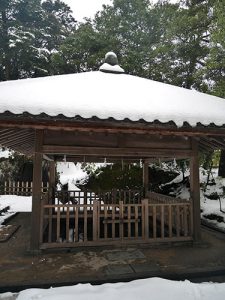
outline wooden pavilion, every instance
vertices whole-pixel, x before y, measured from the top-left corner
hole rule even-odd
[[[22,80],[0,83],[0,144],[4,146],[28,155],[32,155],[34,163],[31,232],[31,250],[35,250],[58,247],[72,247],[121,244],[128,243],[146,243],[200,240],[200,198],[198,154],[200,150],[208,151],[225,148],[225,101],[219,98],[129,75],[123,74],[123,70],[115,63],[106,62],[100,71]],[[140,191],[55,191],[55,162],[65,160],[76,162],[115,162],[119,161],[132,162],[143,161],[143,180],[144,194]],[[149,182],[148,165],[153,158],[184,158],[190,160],[190,199],[183,200],[161,195],[149,191]],[[43,193],[41,188],[43,160],[47,161],[49,168],[49,190]]]

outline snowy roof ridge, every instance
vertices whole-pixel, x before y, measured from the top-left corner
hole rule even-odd
[[[212,124],[217,126],[221,126],[225,124],[225,99],[170,85],[159,82],[130,75],[122,74],[105,73],[98,71],[64,75],[60,75],[30,79],[25,79],[14,81],[9,81],[0,83],[0,114],[8,111],[14,114],[20,114],[27,112],[33,115],[37,115],[44,113],[50,116],[54,116],[63,115],[68,118],[79,116],[86,119],[91,118],[95,116],[100,119],[107,119],[112,118],[118,121],[128,119],[132,121],[138,121],[143,120],[147,122],[153,122],[156,120],[162,123],[167,123],[172,121],[180,128],[185,122],[194,127],[199,123],[206,126]]]

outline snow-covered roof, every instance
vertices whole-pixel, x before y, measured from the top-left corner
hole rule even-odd
[[[132,121],[144,120],[150,122],[157,120],[163,123],[165,122],[174,121],[177,126],[182,126],[184,122],[188,122],[193,128],[198,123],[205,125],[212,123],[218,126],[225,124],[225,99],[220,98],[158,82],[134,76],[123,74],[104,73],[99,71],[75,74],[63,75],[4,82],[0,83],[0,113],[7,111],[16,114],[27,112],[33,115],[38,115],[44,113],[50,116],[55,116],[62,114],[66,117],[73,117],[78,116],[85,118],[97,117],[101,119],[113,118],[116,120],[121,120],[128,119]]]

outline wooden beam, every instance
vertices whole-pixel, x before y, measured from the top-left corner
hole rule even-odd
[[[100,156],[105,157],[109,156],[114,157],[137,157],[141,158],[156,157],[172,157],[170,158],[177,157],[189,157],[193,154],[191,150],[163,149],[136,148],[117,148],[95,147],[81,147],[69,146],[47,145],[43,145],[43,153],[48,154],[63,155],[63,154],[83,156]]]
[[[35,151],[33,165],[33,175],[32,204],[31,225],[31,238],[30,247],[31,251],[37,251],[39,250],[40,232],[40,228],[41,204],[42,182],[42,155],[43,135],[43,131],[37,130],[35,133]]]
[[[12,135],[8,136],[10,137],[0,138],[0,143],[5,143],[16,142],[20,142],[20,141],[29,139],[34,140],[34,134],[17,134],[19,133],[15,134],[15,136],[10,136]]]
[[[157,148],[155,149],[163,148],[161,149],[167,148],[185,150],[191,150],[191,145],[190,138],[186,139],[180,136],[164,136],[152,135],[146,134],[145,136],[131,133],[127,134],[115,133],[102,133],[96,132],[91,134],[88,132],[79,133],[81,132],[54,131],[52,130],[46,130],[44,138],[44,144],[48,145],[52,145],[84,147],[95,147],[118,148]]]
[[[36,117],[32,118],[23,116],[22,118],[17,117],[13,117],[6,119],[1,119],[0,115],[0,127],[7,128],[39,129],[62,130],[69,131],[92,132],[125,133],[148,134],[176,135],[183,136],[210,136],[225,136],[225,128],[211,127],[200,127],[194,128],[186,126],[178,128],[175,124],[166,124],[144,123],[138,122],[110,121],[105,121],[82,120],[78,121],[74,120],[61,120],[57,118],[42,119],[41,117]]]
[[[8,147],[10,147],[14,148],[12,147],[22,146],[26,144],[30,146],[34,146],[34,140],[32,139],[26,138],[28,139],[22,139],[18,141],[18,140],[14,142],[10,141],[12,142],[7,142],[7,141],[3,143],[0,144],[4,145]]]
[[[199,173],[199,169],[198,148],[198,143],[197,141],[193,139],[192,144],[192,146],[194,154],[190,159],[190,185],[191,197],[193,205],[193,231],[194,229],[193,236],[195,242],[199,241],[201,237],[200,230],[200,190]]]

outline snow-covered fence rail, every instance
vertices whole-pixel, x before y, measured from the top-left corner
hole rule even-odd
[[[28,196],[32,195],[32,191],[33,183],[31,182],[25,181],[27,182],[21,181],[5,181],[3,187],[3,194],[8,195]],[[44,192],[48,190],[49,184],[44,184],[42,181],[42,191]]]
[[[137,203],[127,203],[121,200],[116,203],[104,203],[101,197],[85,202],[82,194],[80,192],[81,200],[76,194],[76,202],[61,203],[57,200],[55,204],[47,200],[45,195],[42,202],[40,243],[42,248],[91,246],[115,244],[146,243],[180,241],[188,241],[192,240],[193,231],[192,210],[192,205],[190,201],[169,202],[169,197],[166,202],[155,202],[150,199],[143,199]]]

